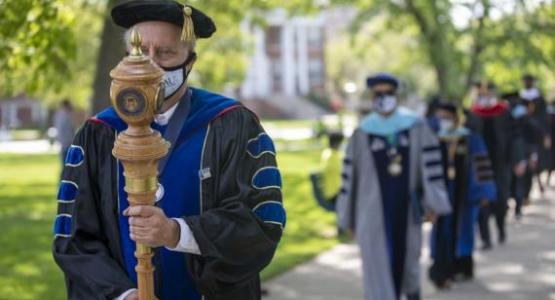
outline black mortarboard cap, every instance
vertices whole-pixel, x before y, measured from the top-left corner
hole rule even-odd
[[[216,27],[212,19],[199,10],[189,5],[185,6],[177,2],[169,0],[136,0],[124,3],[117,6],[112,9],[111,14],[114,23],[125,28],[130,28],[136,24],[147,21],[161,21],[171,23],[183,28],[182,40],[188,40],[198,38],[209,38],[216,31]],[[194,31],[194,37],[186,36],[188,32],[190,36]]]
[[[456,115],[458,111],[458,108],[456,104],[449,102],[442,102],[438,104],[437,109],[443,110],[451,113]]]
[[[390,84],[396,89],[398,88],[399,84],[399,80],[394,76],[390,74],[386,73],[378,73],[367,78],[367,85],[370,89],[371,88],[376,85],[382,83],[386,83]]]

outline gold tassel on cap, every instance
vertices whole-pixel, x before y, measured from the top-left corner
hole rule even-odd
[[[194,28],[194,24],[192,18],[192,10],[189,6],[184,6],[183,11],[184,17],[184,21],[181,38],[182,41],[187,42],[193,43],[196,41],[196,37]]]

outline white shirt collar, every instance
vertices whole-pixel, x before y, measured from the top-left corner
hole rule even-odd
[[[155,115],[154,118],[155,123],[156,123],[161,126],[166,126],[173,115],[176,109],[179,102],[178,102],[175,104],[169,109],[165,112],[164,113]]]

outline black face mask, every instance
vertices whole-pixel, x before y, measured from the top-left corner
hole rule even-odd
[[[164,80],[164,86],[165,96],[164,94],[165,99],[172,98],[177,92],[186,82],[191,70],[187,70],[186,66],[196,59],[196,53],[192,52],[186,60],[185,62],[177,66],[168,68],[162,67],[165,72],[163,80]]]

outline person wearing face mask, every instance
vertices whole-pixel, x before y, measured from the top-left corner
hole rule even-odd
[[[55,220],[53,250],[54,259],[65,274],[68,299],[138,299],[134,252],[136,241],[153,248],[155,294],[158,299],[221,300],[256,300],[261,298],[259,273],[271,261],[282,234],[286,218],[282,202],[280,170],[276,166],[276,152],[272,140],[262,127],[257,117],[238,102],[204,90],[188,86],[187,79],[197,58],[194,50],[196,39],[210,38],[216,30],[213,20],[196,8],[168,0],[141,0],[126,2],[113,8],[111,15],[114,23],[127,29],[134,28],[142,36],[142,52],[166,71],[160,111],[152,125],[171,143],[170,152],[160,163],[155,207],[140,206],[128,207],[121,164],[112,156],[115,136],[127,127],[111,107],[87,121],[78,133],[69,149],[58,195],[58,214]]]
[[[527,167],[525,172],[521,177],[513,173],[512,186],[512,195],[516,202],[515,209],[515,218],[520,219],[522,215],[523,206],[529,202],[529,196],[532,187],[533,179],[539,170],[541,151],[542,153],[542,144],[546,130],[535,116],[535,103],[529,101],[521,98],[518,92],[504,95],[504,99],[510,100],[511,98],[513,103],[512,115],[521,132],[525,133],[522,138]]]
[[[433,263],[429,269],[429,277],[438,289],[445,289],[450,287],[453,281],[471,279],[474,275],[474,265],[473,258],[475,225],[477,221],[480,206],[486,206],[496,200],[496,188],[487,150],[485,143],[481,137],[461,125],[456,105],[449,103],[440,103],[436,110],[436,116],[439,121],[438,135],[440,140],[445,183],[453,210],[451,214],[439,217],[434,223],[431,235],[430,243],[431,255]]]
[[[490,82],[480,82],[475,85],[474,96],[474,101],[468,114],[467,127],[484,138],[488,151],[489,158],[491,162],[497,189],[497,201],[488,206],[481,207],[479,215],[479,222],[480,234],[483,244],[483,249],[490,249],[492,245],[490,234],[489,221],[491,215],[495,218],[498,231],[498,238],[500,245],[506,241],[507,235],[505,228],[506,216],[511,187],[511,177],[513,173],[519,177],[525,174],[527,166],[521,129],[512,113],[510,105],[507,101],[498,99],[495,95],[495,85]]]
[[[550,153],[552,140],[549,128],[549,118],[546,101],[540,89],[536,85],[536,79],[532,74],[527,74],[522,77],[523,87],[520,91],[519,94],[521,101],[524,102],[530,112],[529,115],[539,127],[542,131],[540,136],[535,143],[537,150],[538,160],[536,169],[533,173],[533,177],[538,177],[539,186],[543,193],[542,183],[539,179],[539,174],[549,168],[550,162]]]
[[[555,97],[553,92],[552,95],[551,100],[547,110],[549,118],[549,124],[548,126],[551,138],[551,141],[555,141]],[[549,167],[548,174],[546,180],[546,186],[552,186],[550,182],[551,182],[551,178],[554,170],[555,170],[555,147],[552,146],[549,152]]]
[[[407,109],[399,106],[399,80],[390,74],[380,73],[368,78],[367,85],[372,95],[372,106],[374,111],[366,116],[350,138],[343,165],[342,186],[337,202],[338,226],[341,231],[353,234],[360,248],[363,264],[363,281],[365,293],[365,300],[396,300],[405,295],[411,300],[420,299],[420,269],[419,260],[421,248],[421,226],[424,215],[433,220],[433,216],[449,213],[451,209],[446,190],[443,171],[441,167],[441,151],[437,139],[425,120]]]

